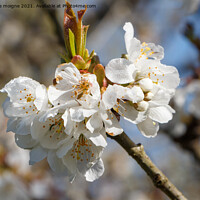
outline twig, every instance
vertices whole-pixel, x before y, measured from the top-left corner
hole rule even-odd
[[[123,133],[117,136],[111,136],[107,135],[112,139],[114,139],[117,143],[121,145],[132,158],[136,160],[136,161],[142,168],[147,174],[151,179],[155,186],[164,192],[170,199],[177,200],[186,200],[186,198],[168,179],[155,165],[145,153],[143,145],[140,144],[136,145],[123,131]]]

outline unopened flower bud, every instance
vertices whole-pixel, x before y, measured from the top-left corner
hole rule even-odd
[[[143,78],[143,79],[139,81],[139,85],[144,92],[148,92],[152,90],[153,88],[153,83],[151,79],[147,78]]]
[[[145,93],[144,98],[145,101],[149,101],[153,98],[154,94],[151,92],[147,92],[149,93]]]
[[[148,102],[144,101],[140,101],[142,102],[138,102],[137,104],[134,104],[136,109],[137,110],[142,112],[147,110],[149,105]]]

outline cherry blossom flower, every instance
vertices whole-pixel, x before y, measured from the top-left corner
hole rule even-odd
[[[96,82],[96,77],[94,74],[86,73],[81,74],[79,70],[71,63],[64,63],[66,64],[59,65],[57,68],[55,73],[54,86],[50,86],[48,92],[50,102],[55,105],[58,104],[64,104],[68,101],[72,100],[76,100],[79,104],[86,108],[92,108],[98,105],[98,103],[100,99],[100,90],[97,80]]]
[[[7,92],[8,96],[8,97],[4,103],[3,106],[5,116],[9,117],[11,119],[9,119],[7,127],[8,127],[8,131],[12,131],[18,134],[20,134],[25,135],[30,133],[30,124],[34,117],[40,112],[47,109],[48,105],[48,101],[46,87],[38,82],[26,77],[19,77],[12,80],[8,83],[6,84],[4,88],[0,90],[2,92]]]
[[[113,93],[113,98],[108,98],[107,103],[111,107],[121,116],[125,119],[137,125],[142,134],[148,137],[152,137],[156,135],[159,128],[158,123],[166,123],[172,119],[172,115],[175,111],[168,105],[170,99],[174,94],[174,90],[178,85],[180,81],[178,72],[175,67],[163,65],[160,61],[164,56],[164,51],[161,46],[157,46],[152,43],[146,44],[147,43],[142,43],[134,37],[134,31],[131,23],[126,23],[124,27],[125,33],[125,41],[127,52],[126,58],[119,58],[111,60],[106,66],[105,71],[106,76],[113,84],[112,86],[108,86],[107,90],[109,94]]]
[[[64,142],[60,149],[57,152],[58,157],[62,158],[62,160],[64,164],[69,170],[71,174],[71,181],[74,181],[73,180],[77,174],[79,174],[85,177],[87,181],[93,181],[98,178],[103,174],[104,170],[104,166],[101,157],[103,150],[106,146],[107,145],[105,131],[103,128],[99,133],[91,133],[86,127],[85,123],[83,121],[82,123],[78,123],[76,124],[73,137],[71,137],[71,141],[68,140]]]
[[[162,59],[164,55],[164,49],[160,46],[156,46],[152,43],[148,44],[145,43],[141,44],[140,41],[133,37],[134,31],[131,23],[126,23],[124,27],[125,33],[125,41],[127,52],[127,59],[121,58],[111,60],[107,65],[105,69],[106,75],[107,78],[114,83],[121,84],[126,84],[134,82],[144,86],[144,84],[150,86],[153,84],[157,84],[162,86],[166,88],[173,89],[178,86],[180,81],[178,72],[176,68],[172,66],[167,66],[160,63],[160,59]],[[141,79],[147,80],[145,81]]]
[[[170,91],[166,89],[165,89],[158,86],[153,88],[151,98],[145,99],[142,101],[146,103],[145,107],[146,111],[145,110],[146,119],[143,121],[137,124],[137,126],[140,131],[144,136],[149,137],[154,137],[156,136],[159,129],[159,124],[157,123],[166,123],[170,120],[172,119],[172,114],[175,113],[174,109],[173,109],[168,105],[171,98],[174,94],[174,91],[172,90]]]

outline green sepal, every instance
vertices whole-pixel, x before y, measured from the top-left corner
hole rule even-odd
[[[93,55],[91,59],[91,64],[88,70],[90,73],[93,73],[93,70],[96,65],[100,63],[99,57],[93,53]],[[91,52],[90,56],[92,54]]]
[[[96,76],[97,77],[97,81],[99,84],[101,88],[103,85],[103,81],[105,77],[105,71],[104,67],[100,64],[98,64],[94,67],[93,72]]]
[[[77,55],[73,57],[71,61],[77,68],[77,69],[82,70],[82,69],[86,69],[85,66],[86,68],[86,64],[84,60],[80,55]]]

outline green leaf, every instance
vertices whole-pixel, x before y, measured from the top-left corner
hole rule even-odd
[[[76,54],[75,45],[75,37],[72,31],[71,30],[70,28],[69,31],[69,36],[70,50],[73,58]]]

